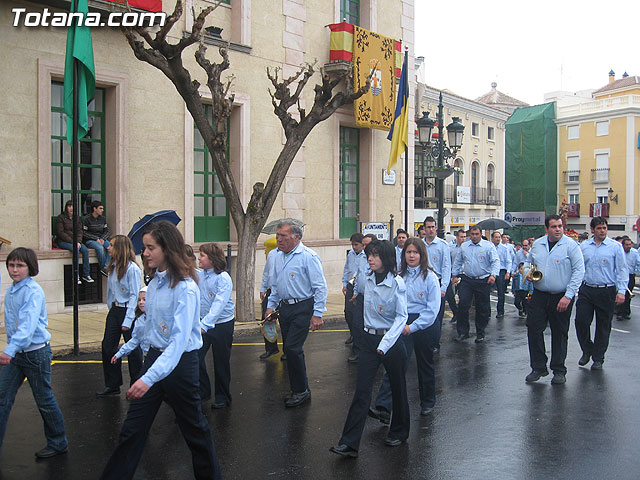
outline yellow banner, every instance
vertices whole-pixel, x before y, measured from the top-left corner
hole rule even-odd
[[[356,89],[365,84],[366,80],[372,69],[375,69],[371,82],[371,87],[369,91],[354,102],[354,112],[356,124],[362,127],[379,129],[388,131],[391,127],[394,115],[395,85],[395,67],[396,62],[394,44],[394,40],[354,25],[353,56],[354,82]]]

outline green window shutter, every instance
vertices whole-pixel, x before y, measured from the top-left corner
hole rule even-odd
[[[359,211],[359,130],[355,128],[345,127],[340,127],[340,177],[339,208],[339,234],[340,238],[349,238],[352,234],[356,232],[357,224],[357,218]]]

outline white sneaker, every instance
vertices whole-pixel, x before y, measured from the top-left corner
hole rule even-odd
[[[82,284],[82,280],[81,282],[80,278],[77,279],[77,284],[80,285]]]
[[[94,280],[89,276],[84,276],[82,277],[82,281],[83,281],[90,284],[90,283],[94,283]],[[79,282],[80,284],[80,281]]]

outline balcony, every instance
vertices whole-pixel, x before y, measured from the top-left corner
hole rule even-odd
[[[562,172],[563,176],[563,183],[566,184],[578,184],[579,182],[580,170],[568,170]]]
[[[461,204],[479,204],[501,206],[501,190],[495,188],[489,189],[481,187],[463,187],[457,191],[453,185],[445,185],[444,196],[444,203]]]
[[[590,209],[589,216],[592,217],[601,216],[599,217],[609,218],[609,209],[610,205],[607,203],[590,203]]]
[[[574,217],[572,218],[580,217],[580,204],[578,203],[574,203],[572,204],[568,204],[566,205],[567,209],[567,217]]]
[[[597,168],[595,169],[591,169],[591,179],[592,183],[609,183],[609,168]]]

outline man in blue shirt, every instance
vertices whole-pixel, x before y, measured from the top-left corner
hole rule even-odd
[[[586,240],[580,244],[585,264],[585,271],[584,282],[579,291],[579,296],[576,306],[575,326],[577,337],[583,353],[578,363],[582,367],[593,358],[592,370],[602,370],[604,358],[608,346],[611,329],[611,322],[615,306],[624,303],[628,281],[628,273],[622,245],[614,240],[607,237],[608,227],[607,219],[600,217],[594,217],[590,224],[593,235],[591,239]],[[595,338],[591,339],[590,327],[595,313],[596,319]]]
[[[514,304],[518,310],[520,318],[525,318],[527,310],[527,299],[528,291],[519,287],[525,286],[525,280],[521,278],[520,265],[525,265],[531,263],[529,255],[531,245],[529,243],[528,239],[524,239],[521,245],[522,248],[518,251],[514,253],[511,276],[513,280],[513,284]]]
[[[446,302],[448,303],[452,313],[452,317],[449,323],[456,323],[456,316],[458,309],[455,297],[458,287],[452,280],[447,289],[445,297]],[[467,239],[466,230],[460,229],[456,233],[456,240],[449,246],[451,259],[451,265],[455,264],[455,260],[459,253],[462,245]]]
[[[547,358],[545,352],[544,331],[548,324],[551,330],[551,359],[550,366],[554,374],[551,384],[565,384],[567,370],[564,363],[567,355],[568,334],[572,307],[575,296],[584,276],[584,261],[579,245],[572,239],[564,235],[562,219],[559,215],[548,215],[545,220],[545,227],[547,235],[536,240],[531,250],[530,261],[543,274],[542,279],[534,283],[534,289],[531,300],[527,306],[528,312],[527,325],[531,372],[525,379],[528,383],[537,381],[540,377],[548,375]],[[532,276],[530,272],[527,277],[530,281]]]
[[[327,286],[319,256],[301,243],[303,232],[299,225],[291,221],[284,220],[278,224],[276,236],[278,247],[273,268],[274,281],[265,316],[271,315],[275,308],[279,308],[279,318],[284,341],[283,349],[287,357],[287,364],[291,389],[291,395],[285,398],[285,407],[295,407],[311,399],[308,382],[303,347],[310,328],[313,332],[323,325],[322,315],[326,308]]]
[[[629,277],[627,290],[625,293],[625,299],[624,303],[618,306],[616,312],[617,316],[617,320],[629,320],[631,313],[630,307],[631,295],[635,286],[635,276],[640,266],[640,261],[638,251],[637,249],[633,248],[633,243],[629,237],[623,237],[621,242],[623,247]]]
[[[352,322],[353,328],[352,332],[353,338],[352,353],[347,360],[350,364],[359,362],[360,344],[362,340],[362,334],[364,326],[364,289],[366,282],[366,278],[369,271],[369,264],[364,249],[368,244],[377,239],[374,234],[367,234],[362,239],[363,250],[362,255],[358,257],[355,267],[356,269],[353,281],[352,295],[348,297],[350,303],[354,304]]]
[[[452,269],[454,282],[459,275],[461,280],[459,288],[459,301],[457,319],[457,331],[458,335],[455,340],[460,342],[469,337],[469,310],[471,306],[472,297],[475,298],[476,315],[475,319],[476,331],[476,343],[482,343],[485,339],[485,328],[488,323],[490,314],[490,306],[489,297],[490,289],[499,273],[500,269],[500,262],[494,246],[491,242],[482,239],[481,229],[473,225],[469,230],[470,239],[464,243]]]
[[[353,340],[357,333],[354,334],[353,317],[354,316],[355,302],[352,301],[353,293],[354,280],[357,274],[359,261],[363,259],[366,260],[366,256],[364,252],[363,237],[362,233],[354,233],[350,238],[352,249],[347,252],[345,264],[342,279],[342,291],[345,296],[345,306],[344,311],[345,315],[345,319],[351,333],[350,337],[345,342],[346,345],[353,344]]]
[[[491,240],[495,247],[500,261],[500,271],[495,283],[498,298],[497,305],[497,313],[496,318],[500,319],[504,317],[504,309],[505,295],[507,287],[507,283],[510,278],[510,274],[512,269],[512,258],[510,250],[505,245],[501,243],[501,234],[498,232],[492,232]]]

